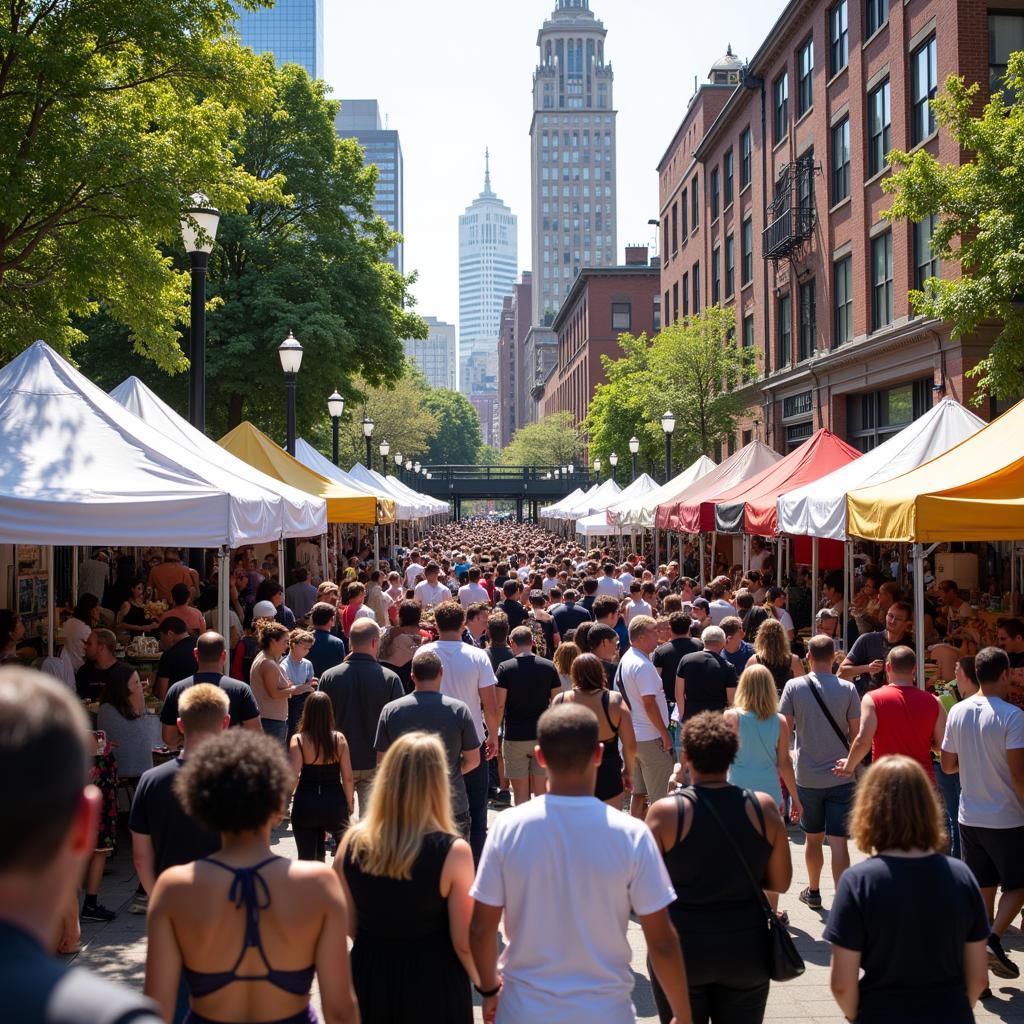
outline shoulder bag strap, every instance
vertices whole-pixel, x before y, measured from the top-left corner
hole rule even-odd
[[[816,702],[846,751],[849,752],[850,745],[848,737],[840,728],[831,714],[818,690],[814,678],[809,673],[807,677],[809,689],[813,697]]]
[[[621,660],[617,665],[613,681],[614,688],[622,695],[623,700],[628,708],[632,711],[631,702],[628,695],[625,690],[621,675],[622,664]]]

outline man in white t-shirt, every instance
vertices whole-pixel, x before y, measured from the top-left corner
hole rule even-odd
[[[620,566],[620,571],[618,579],[620,583],[624,588],[628,589],[636,578],[632,573],[630,564],[626,562]]]
[[[410,555],[410,563],[406,569],[404,577],[405,589],[413,589],[417,582],[424,572],[424,567],[420,562],[421,557],[420,552],[413,550]]]
[[[434,562],[429,562],[424,569],[424,578],[417,583],[414,589],[414,600],[421,605],[425,612],[444,602],[451,600],[453,595],[448,587],[439,582],[440,567]]]
[[[774,613],[785,629],[790,643],[795,639],[795,627],[791,616],[785,606],[786,600],[786,595],[782,588],[777,586],[771,586],[767,592],[767,598],[774,609]]]
[[[611,562],[606,562],[603,566],[603,574],[598,580],[597,595],[613,597],[621,601],[624,594],[624,589],[622,583],[614,577],[615,565]]]
[[[627,627],[634,617],[641,615],[652,616],[652,606],[642,599],[642,584],[637,580],[633,580],[629,585],[630,600],[627,602],[624,613],[624,617]]]
[[[433,651],[441,658],[443,669],[441,693],[464,702],[470,708],[482,748],[481,764],[463,776],[469,802],[470,822],[470,842],[475,861],[479,862],[487,832],[488,761],[496,755],[499,720],[495,688],[496,678],[487,652],[463,641],[465,618],[464,609],[450,598],[437,606],[434,613],[440,640],[421,646],[420,651]]]
[[[712,599],[709,603],[709,612],[712,625],[719,625],[726,616],[733,616],[737,615],[737,610],[731,599],[732,593],[728,577],[720,577],[711,583]]]
[[[617,672],[618,687],[631,711],[637,744],[630,812],[634,817],[644,819],[648,801],[653,802],[667,795],[668,784],[675,762],[671,739],[667,728],[669,716],[664,686],[660,673],[650,659],[659,644],[657,621],[651,616],[639,615],[634,617],[629,626],[630,646],[621,658]]]
[[[634,979],[630,969],[631,951],[626,936],[630,913],[635,913],[643,929],[650,959],[676,1020],[691,1021],[685,969],[678,940],[665,908],[676,898],[652,833],[643,823],[606,806],[592,795],[603,750],[594,713],[578,704],[561,704],[548,709],[539,719],[537,757],[548,773],[547,793],[499,815],[486,844],[471,893],[475,900],[470,937],[472,954],[479,973],[484,1020],[504,1024],[576,1024],[581,1021],[599,1021],[603,1024],[634,1024],[636,1017],[631,1001]],[[498,957],[497,934],[503,912],[506,946]]]
[[[941,767],[947,773],[959,772],[961,794],[958,813],[963,858],[979,883],[992,927],[987,945],[990,970],[999,978],[1017,978],[1021,972],[1002,948],[1001,938],[1024,904],[1024,712],[1008,703],[1010,663],[1007,654],[999,648],[986,647],[974,659],[980,691],[956,704],[949,710],[941,753]],[[998,886],[1004,891],[996,908],[995,899]]]
[[[490,599],[487,590],[480,584],[481,570],[475,566],[468,570],[468,582],[459,588],[458,597],[460,604],[465,608],[476,603],[489,603]]]

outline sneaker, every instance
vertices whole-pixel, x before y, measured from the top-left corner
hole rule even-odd
[[[110,910],[101,904],[98,903],[92,906],[83,906],[80,916],[82,921],[99,922],[110,922],[116,918],[116,913]]]
[[[511,793],[507,790],[499,790],[493,798],[491,802],[499,806],[506,807],[511,805]]]
[[[822,908],[822,901],[820,891],[811,889],[810,887],[806,887],[798,894],[798,899],[812,909],[818,910]]]
[[[987,944],[988,962],[989,970],[997,977],[1007,979],[1014,979],[1020,977],[1020,969],[1008,956],[1003,949],[1000,939],[994,934],[990,934]]]
[[[132,914],[146,914],[148,911],[148,896],[144,893],[137,893],[134,897],[127,911]]]

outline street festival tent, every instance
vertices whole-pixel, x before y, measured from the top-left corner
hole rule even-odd
[[[394,521],[395,509],[393,501],[356,491],[310,470],[279,447],[247,420],[217,441],[221,446],[248,464],[293,487],[324,498],[327,503],[327,518],[329,523],[364,524],[375,525]]]
[[[395,490],[385,477],[357,462],[349,469],[349,474],[355,479],[369,485],[375,485],[385,488],[388,493],[397,500],[399,492]],[[411,510],[413,504],[419,510],[410,518],[417,518],[433,514],[437,511],[431,499],[417,493],[414,502],[406,495],[402,495],[402,499]]]
[[[683,533],[696,534],[714,531],[714,502],[743,481],[753,478],[781,459],[780,455],[760,441],[753,441],[735,453],[684,491],[667,502],[658,505],[655,520],[656,527]]]
[[[583,497],[586,492],[581,488],[577,487],[568,495],[551,505],[541,508],[539,512],[539,518],[553,518],[555,513],[563,508],[568,508],[576,501]],[[594,485],[590,490],[595,489],[597,485]]]
[[[655,518],[658,505],[675,497],[716,468],[716,464],[706,456],[702,456],[694,462],[674,478],[650,491],[635,497],[626,498],[625,494],[607,510],[608,522],[612,525],[619,525],[624,528],[636,528],[649,529],[655,527]]]
[[[658,488],[657,482],[644,472],[622,490],[605,509],[594,513],[577,521],[575,525],[576,533],[585,536],[607,536],[621,534],[624,527],[611,524],[613,509],[630,500],[640,500],[644,494],[648,494]],[[626,532],[639,532],[640,527],[626,527]]]
[[[946,397],[907,427],[864,455],[818,480],[780,495],[777,505],[779,533],[817,537],[844,541],[848,539],[847,522],[847,494],[852,491],[889,481],[929,461],[974,434],[986,424],[954,399]]]
[[[448,514],[450,507],[446,501],[415,491],[393,475],[388,475],[386,479],[394,492],[415,501],[422,502],[428,506],[433,514]]]
[[[594,487],[581,498],[570,506],[559,511],[554,517],[566,521],[574,521],[603,510],[621,493],[621,489],[616,482],[609,478]]]
[[[110,397],[169,439],[181,450],[193,453],[231,476],[249,481],[281,498],[281,517],[276,536],[271,539],[319,536],[325,535],[327,529],[326,504],[323,499],[293,488],[259,471],[226,451],[213,440],[184,419],[135,376],[131,376],[110,392]]]

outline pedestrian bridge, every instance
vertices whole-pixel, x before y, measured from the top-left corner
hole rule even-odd
[[[435,465],[425,467],[430,476],[428,480],[422,473],[407,482],[416,490],[452,504],[452,513],[455,518],[461,518],[461,501],[487,500],[515,502],[517,520],[522,521],[525,515],[536,522],[538,510],[559,500],[578,488],[587,489],[593,482],[588,471],[576,468],[573,473],[562,473],[560,467],[506,466]]]

